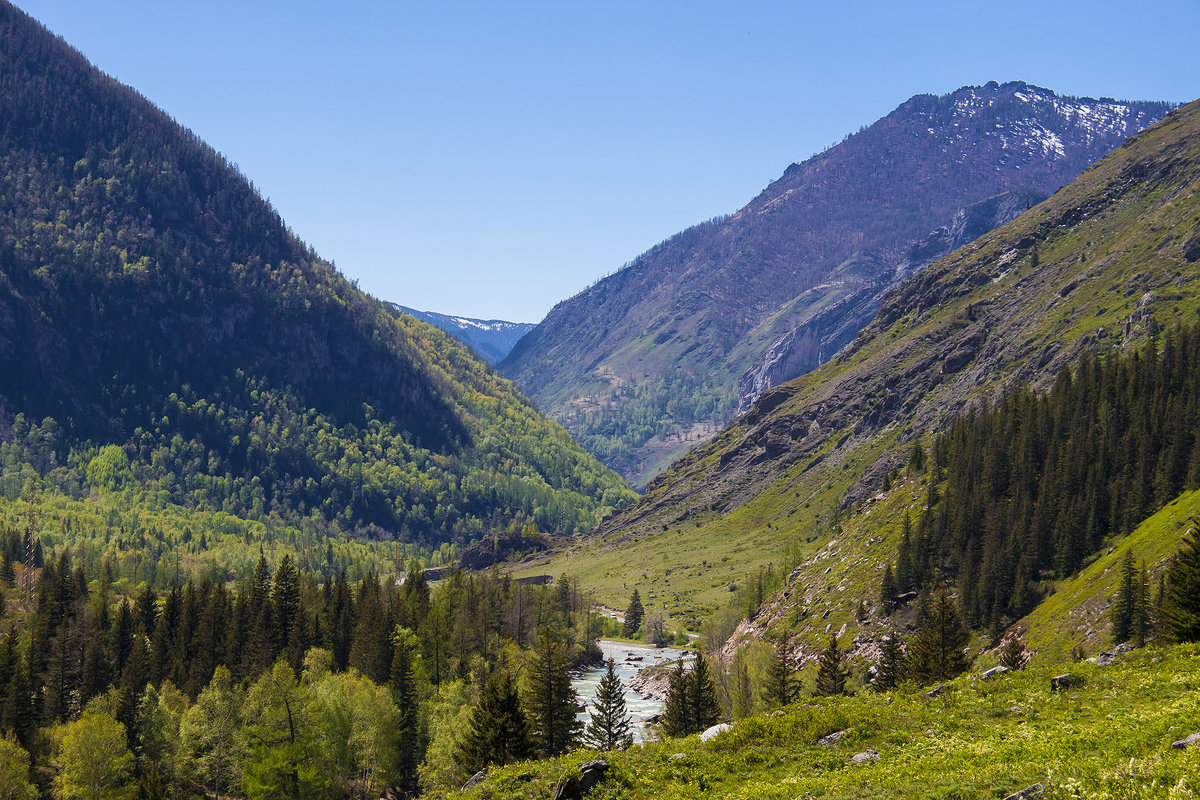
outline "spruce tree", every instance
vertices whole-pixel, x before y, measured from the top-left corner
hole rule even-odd
[[[644,616],[644,610],[638,590],[635,588],[631,595],[629,605],[625,614],[623,628],[623,635],[627,638],[633,638],[641,627]]]
[[[843,664],[842,655],[838,648],[836,636],[831,635],[828,646],[823,650],[818,662],[818,670],[814,695],[819,696],[831,696],[846,694],[846,679],[848,674]]]
[[[584,746],[601,751],[610,751],[628,748],[632,743],[631,720],[626,708],[623,685],[615,672],[614,659],[608,658],[606,665],[606,672],[599,683],[589,722],[584,735]]]
[[[690,707],[690,674],[684,671],[682,660],[679,660],[670,675],[667,694],[662,717],[663,732],[668,736],[675,737],[687,736],[695,730]]]
[[[1111,638],[1114,644],[1124,643],[1129,640],[1133,632],[1136,601],[1136,574],[1132,552],[1127,549],[1121,563],[1121,572],[1118,580],[1117,593],[1111,609]]]
[[[763,695],[773,707],[781,707],[789,705],[796,699],[797,685],[794,672],[788,660],[789,653],[788,641],[786,637],[780,636],[774,644],[772,659],[768,667]]]
[[[1164,617],[1171,636],[1176,641],[1184,642],[1200,640],[1200,532],[1200,521],[1192,519],[1193,526],[1185,533],[1181,545],[1168,570],[1163,608]]]
[[[886,613],[890,612],[895,606],[895,599],[898,594],[897,585],[891,565],[887,563],[881,583],[880,596],[882,609]]]
[[[522,709],[516,685],[508,671],[499,671],[488,680],[478,701],[471,712],[466,733],[457,757],[460,766],[472,774],[491,765],[502,765],[530,758],[535,751],[529,732],[528,722]]]
[[[532,736],[543,756],[557,755],[568,751],[576,745],[582,725],[576,717],[578,698],[570,679],[570,666],[565,648],[549,627],[544,627],[537,636],[533,661],[526,694],[526,707]]]
[[[698,652],[694,664],[688,686],[689,691],[693,732],[702,732],[719,721],[721,714],[715,686],[703,653]]]
[[[425,747],[420,733],[419,718],[419,698],[417,688],[416,660],[419,644],[415,636],[409,629],[401,627],[397,629],[394,639],[393,658],[390,677],[393,698],[399,712],[396,730],[399,741],[399,749],[396,767],[396,786],[414,797],[419,787],[417,780],[417,768],[421,761]]]
[[[1019,632],[1014,630],[1007,635],[1002,641],[999,654],[999,665],[1011,671],[1015,671],[1023,669],[1029,661],[1030,655]]]
[[[894,630],[880,642],[880,655],[872,685],[878,691],[887,691],[895,689],[904,680],[906,667],[903,641]]]
[[[966,671],[970,663],[964,651],[969,640],[968,632],[963,624],[956,605],[946,590],[941,588],[929,604],[910,647],[908,657],[908,675],[919,684],[928,684],[953,678]]]

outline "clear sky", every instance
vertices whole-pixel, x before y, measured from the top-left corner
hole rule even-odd
[[[915,93],[944,93],[964,85],[1020,79],[1068,94],[1179,101],[1200,98],[1200,0],[1097,2],[782,2],[369,2],[109,0],[16,0],[17,4],[84,53],[95,65],[134,87],[239,165],[297,233],[371,294],[420,309],[535,322],[552,306],[681,228],[742,206],[785,169],[882,116]]]

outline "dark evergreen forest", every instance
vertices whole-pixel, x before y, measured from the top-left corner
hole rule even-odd
[[[917,445],[909,465],[932,470],[925,512],[903,528],[892,587],[901,594],[931,582],[956,581],[959,601],[969,625],[999,627],[1031,611],[1041,597],[1045,580],[1071,575],[1114,536],[1126,534],[1181,491],[1200,487],[1200,326],[1172,327],[1135,352],[1112,350],[1097,358],[1084,355],[1076,370],[1061,371],[1050,390],[1040,394],[1026,387],[1010,393],[993,407],[981,409],[955,422],[934,442],[927,458]]]

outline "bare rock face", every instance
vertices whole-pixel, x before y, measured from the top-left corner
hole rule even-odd
[[[958,210],[950,222],[909,247],[902,258],[890,268],[879,265],[870,271],[878,277],[837,302],[814,313],[780,338],[742,374],[738,384],[738,414],[747,411],[763,392],[815,369],[853,341],[854,337],[875,316],[887,294],[930,264],[988,232],[1012,220],[1046,198],[1046,193],[1033,189],[1018,189],[996,195]],[[944,371],[948,374],[958,371],[972,359],[974,349],[964,349],[947,358]]]

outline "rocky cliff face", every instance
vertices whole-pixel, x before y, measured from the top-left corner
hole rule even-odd
[[[1084,168],[1169,110],[1166,104],[1070,98],[1021,83],[989,84],[941,96],[917,95],[879,121],[819,155],[791,167],[736,214],[699,225],[664,241],[619,271],[555,307],[500,365],[544,410],[567,426],[582,444],[639,485],[696,443],[691,431],[719,429],[737,410],[739,380],[788,334],[796,333],[745,384],[747,398],[776,381],[829,357],[868,320],[877,295],[895,279],[912,246],[943,226],[949,241],[959,211],[998,194],[1025,190],[1046,194],[1075,178]]]
[[[764,391],[808,372],[826,362],[853,340],[858,331],[872,319],[888,293],[899,287],[902,282],[938,259],[973,241],[982,235],[1012,220],[1047,197],[1044,193],[1030,188],[1003,193],[958,210],[951,221],[910,246],[899,261],[890,268],[876,267],[877,278],[833,304],[812,314],[774,343],[739,379],[737,413],[745,413]]]

